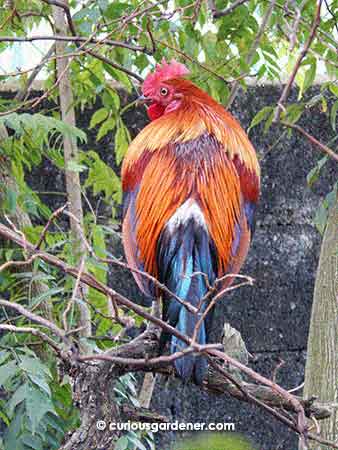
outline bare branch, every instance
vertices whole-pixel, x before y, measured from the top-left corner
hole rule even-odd
[[[250,278],[250,280],[242,282],[234,286],[231,286],[227,287],[219,292],[210,302],[207,306],[204,311],[200,316],[199,320],[198,320],[194,329],[192,338],[192,342],[195,342],[197,338],[198,334],[198,332],[203,322],[210,311],[214,308],[216,304],[222,297],[225,293],[241,287],[247,285],[252,285],[252,281]],[[203,297],[200,303],[199,310],[201,307],[204,299]]]
[[[31,74],[27,80],[23,89],[22,89],[16,94],[15,99],[16,100],[20,102],[26,99],[28,95],[30,89],[34,81],[44,66],[55,51],[55,45],[53,44],[45,55],[42,59],[40,63],[36,65]]]
[[[325,45],[333,50],[338,49],[338,42],[334,39],[333,35],[327,32],[322,28],[318,28],[318,34],[319,34],[329,40],[335,48],[331,47],[327,42],[324,43]],[[276,5],[276,6],[282,10],[285,14],[286,16],[293,17],[295,16],[295,13],[286,7],[285,3],[279,3],[277,0]],[[311,23],[307,21],[307,19],[301,17],[299,21],[299,23],[303,25],[302,26],[308,30],[310,30],[312,26],[312,24]],[[319,41],[319,36],[317,38]]]
[[[68,331],[67,319],[67,315],[75,301],[78,294],[81,276],[84,270],[85,260],[86,259],[84,255],[83,255],[80,262],[79,266],[79,270],[73,290],[72,296],[67,304],[67,306],[63,313],[62,319],[63,321],[63,327],[66,332]]]
[[[178,54],[182,56],[184,58],[195,64],[196,64],[204,70],[213,75],[222,81],[229,84],[229,80],[225,79],[224,77],[208,67],[204,64],[201,63],[197,60],[181,50],[169,44],[167,43],[169,42],[164,41],[154,38],[154,41],[159,44],[174,51]]]
[[[141,317],[153,323],[170,334],[174,335],[179,339],[188,344],[190,344],[190,339],[181,333],[175,328],[158,318],[153,316],[142,307],[131,301],[111,288],[102,283],[89,273],[84,271],[80,278],[81,282],[93,288],[109,297],[114,298],[118,305],[122,305],[133,311]],[[16,243],[22,247],[26,246],[26,249],[33,255],[39,252],[39,257],[46,262],[58,268],[63,272],[75,278],[77,278],[79,271],[77,268],[69,265],[55,256],[48,253],[36,250],[34,245],[24,239],[18,234],[2,224],[0,224],[0,235]]]
[[[0,36],[0,42],[21,42],[48,41],[59,41],[64,42],[83,43],[83,42],[87,44],[92,43],[101,44],[115,47],[124,48],[132,51],[144,53],[148,54],[150,52],[144,47],[132,45],[121,41],[116,41],[109,39],[103,37],[99,39],[93,37],[71,36],[56,35],[52,36],[40,35],[35,36]]]
[[[299,55],[292,72],[286,85],[277,104],[277,108],[274,115],[273,121],[278,122],[281,113],[284,107],[284,103],[285,103],[289,95],[291,88],[301,64],[307,53],[316,35],[316,32],[320,22],[321,5],[323,0],[319,0],[317,6],[315,16],[309,36],[302,50]]]
[[[286,399],[293,407],[298,416],[297,429],[302,439],[306,442],[307,436],[307,427],[304,409],[300,402],[286,390],[281,387],[272,381],[255,372],[251,369],[247,367],[243,364],[227,355],[217,350],[209,350],[207,353],[221,359],[227,363],[239,369],[244,373],[256,381],[264,385],[268,386],[282,397]]]
[[[296,130],[304,136],[314,145],[319,148],[331,158],[338,162],[338,154],[324,144],[319,141],[314,137],[304,130],[301,126],[285,121],[281,120],[280,123],[287,127],[291,128]]]
[[[250,0],[237,0],[228,7],[222,10],[218,11],[213,1],[209,1],[209,7],[212,13],[214,19],[217,19],[228,15],[232,13],[236,8],[249,1]]]
[[[59,354],[61,354],[61,349],[57,343],[47,335],[38,329],[37,328],[27,327],[19,327],[12,325],[4,324],[0,324],[0,331],[5,331],[17,333],[29,333],[35,336],[37,336],[47,343]]]
[[[88,362],[97,360],[116,364],[122,371],[139,370],[161,370],[176,359],[191,353],[202,353],[210,357],[216,357],[235,367],[259,383],[265,385],[269,391],[276,394],[277,406],[279,401],[283,408],[287,405],[289,409],[297,414],[298,418],[296,426],[291,420],[289,425],[293,430],[295,426],[297,431],[306,441],[307,429],[305,418],[305,402],[295,397],[273,382],[260,375],[233,358],[218,350],[222,344],[197,345],[188,337],[183,335],[168,324],[148,313],[142,308],[98,281],[91,275],[85,272],[81,274],[79,270],[68,265],[54,256],[44,252],[37,251],[33,245],[16,232],[0,224],[0,235],[15,242],[21,246],[25,246],[28,253],[38,253],[43,260],[55,266],[86,284],[111,297],[119,304],[129,308],[155,325],[158,329],[162,329],[177,337],[188,345],[185,349],[172,355],[159,356],[144,358],[145,349],[144,344],[151,345],[149,338],[155,332],[156,328],[147,330],[144,334],[147,338],[140,336],[129,343],[110,350],[104,354],[86,355],[79,355],[73,352],[68,354],[66,358],[69,362]],[[0,306],[12,308],[31,320],[50,329],[64,341],[66,336],[57,326],[34,314],[17,304],[5,301],[0,301]],[[260,400],[254,400],[244,391],[246,386],[233,381],[239,393],[245,400],[260,404]],[[269,405],[263,407],[273,415],[279,416]],[[321,409],[318,415],[328,414]],[[227,379],[231,381],[231,374],[228,374]],[[228,386],[224,391],[230,391]],[[159,337],[155,337],[157,344]],[[142,356],[137,359],[136,355]],[[71,330],[72,333],[78,330]]]
[[[252,62],[257,49],[264,34],[266,27],[270,20],[273,10],[275,6],[276,0],[272,0],[269,2],[269,6],[264,16],[260,27],[254,41],[246,58],[246,63],[249,67]],[[237,80],[233,85],[226,105],[227,109],[231,106],[237,94],[238,87],[239,85]]]
[[[116,69],[124,72],[138,81],[142,83],[144,79],[137,74],[132,71],[120,65],[106,57],[100,54],[89,49],[87,49],[87,53],[92,56],[113,67]],[[77,35],[74,23],[73,22],[68,4],[57,0],[41,0],[49,4],[63,9],[66,15],[67,20],[70,31],[73,37],[77,39]],[[79,47],[79,42],[75,40],[75,44]],[[83,45],[87,44],[89,42],[85,42]]]
[[[99,262],[109,264],[113,264],[126,269],[134,273],[136,273],[149,280],[162,291],[166,293],[171,297],[175,298],[178,302],[185,306],[185,308],[191,312],[196,313],[198,310],[193,305],[177,296],[175,293],[170,290],[162,283],[161,283],[154,277],[148,273],[130,266],[126,263],[119,260],[115,258],[102,258],[97,256],[93,248],[90,244],[86,238],[84,234],[80,223],[72,213],[68,211],[64,211],[64,214],[72,218],[77,227],[77,229],[87,249],[89,254],[95,258]]]
[[[53,212],[43,230],[37,243],[35,248],[38,249],[42,246],[41,245],[45,238],[48,230],[50,226],[58,216],[62,214],[62,213],[69,205],[68,201],[67,203]]]
[[[206,344],[204,345],[190,346],[182,350],[169,355],[164,355],[152,358],[127,358],[105,354],[97,354],[91,355],[77,356],[76,360],[83,362],[97,360],[108,361],[114,363],[123,365],[128,366],[128,370],[134,368],[144,369],[148,370],[152,368],[166,367],[173,362],[178,359],[189,354],[195,353],[199,353],[204,352],[211,349],[218,349],[223,346],[220,344]]]
[[[68,25],[70,30],[73,35],[76,35],[75,27],[73,22],[69,7],[67,4],[61,1],[57,0],[41,0],[45,3],[49,4],[49,5],[58,7],[62,9],[63,9],[67,19]]]
[[[63,341],[65,341],[65,337],[64,333],[57,325],[50,321],[30,311],[18,303],[12,302],[5,300],[0,300],[0,306],[7,308],[12,309],[16,311],[20,314],[24,316],[31,321],[40,325],[50,330]]]

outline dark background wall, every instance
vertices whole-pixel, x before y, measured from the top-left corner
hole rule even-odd
[[[276,127],[271,128],[265,136],[261,125],[251,130],[250,137],[260,157],[262,172],[262,193],[258,214],[256,231],[250,253],[241,273],[253,276],[256,281],[254,287],[246,287],[227,296],[217,309],[215,323],[216,334],[220,332],[225,320],[240,331],[253,358],[250,362],[251,367],[268,377],[272,376],[273,371],[281,358],[285,363],[277,374],[277,380],[283,387],[290,389],[303,383],[307,340],[316,267],[319,254],[321,237],[312,224],[312,218],[323,196],[329,191],[337,177],[333,163],[327,163],[320,179],[311,191],[307,186],[306,177],[308,173],[322,155],[298,134],[286,135],[279,140],[283,129]],[[296,436],[265,413],[256,408],[239,402],[225,395],[219,396],[208,394],[198,387],[190,385],[184,386],[180,381],[159,377],[152,401],[152,407],[174,420],[198,422],[235,422],[237,431],[246,435],[258,450],[295,450],[297,446]],[[246,130],[258,110],[277,101],[280,94],[280,87],[268,85],[249,89],[247,93],[241,93],[232,107],[232,111]],[[50,164],[46,163],[28,177],[31,185],[40,191],[64,191],[63,178]],[[325,144],[334,135],[325,114],[317,107],[307,112],[300,124]],[[110,284],[131,299],[143,301],[131,276],[118,270],[113,270],[110,277]],[[115,165],[113,137],[108,135],[101,143],[95,143],[96,131],[90,130],[88,134],[89,141],[85,148],[96,149],[104,160],[118,171]],[[146,123],[145,111],[141,110],[129,111],[124,118],[134,136]],[[158,436],[160,450],[172,450],[175,437],[169,432]],[[92,111],[86,111],[78,115],[78,126],[87,131]],[[47,200],[53,210],[64,202],[64,198],[55,196]],[[102,206],[100,210],[101,220],[106,220],[109,209]],[[121,245],[117,241],[112,245],[116,254],[122,254]],[[297,92],[292,91],[292,101],[296,100]],[[316,88],[310,94],[315,95]]]

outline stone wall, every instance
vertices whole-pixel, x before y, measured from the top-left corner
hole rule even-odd
[[[269,377],[281,358],[284,362],[277,374],[277,380],[283,387],[290,389],[303,383],[307,340],[314,283],[321,238],[312,224],[312,217],[324,194],[328,192],[337,176],[333,163],[327,163],[320,179],[311,191],[307,186],[306,176],[321,155],[318,149],[314,148],[301,136],[294,133],[290,136],[278,127],[273,127],[265,136],[261,125],[251,131],[250,137],[260,156],[262,171],[262,194],[258,212],[256,232],[250,252],[242,273],[253,276],[256,281],[254,287],[246,287],[227,296],[217,309],[215,323],[216,334],[221,330],[223,322],[227,321],[240,331],[252,356],[251,367]],[[260,450],[297,449],[296,436],[265,413],[255,407],[241,403],[226,396],[209,395],[197,386],[184,385],[178,380],[167,379],[159,376],[152,402],[153,407],[174,420],[198,422],[235,422],[237,431],[247,436],[255,447]],[[231,110],[240,121],[243,127],[247,128],[255,114],[263,107],[277,101],[280,94],[280,86],[260,86],[239,95]],[[311,133],[324,143],[334,136],[324,112],[317,107],[306,113],[301,123]],[[62,177],[47,163],[29,177],[31,184],[40,191],[51,191],[64,190]],[[110,284],[129,298],[143,301],[131,276],[115,269],[110,276]],[[115,167],[112,136],[107,136],[100,144],[95,143],[96,132],[89,130],[87,149],[95,148],[106,162]],[[143,109],[129,112],[124,117],[133,135],[147,122]],[[169,432],[157,436],[160,450],[172,449],[175,436]],[[78,125],[86,131],[93,110],[78,114]],[[50,206],[54,209],[65,201],[62,197],[54,196]],[[113,244],[116,255],[123,253],[119,242]],[[297,94],[294,90],[292,94],[294,101]],[[104,207],[99,213],[105,214]]]

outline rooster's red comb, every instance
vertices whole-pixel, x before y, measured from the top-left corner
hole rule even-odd
[[[147,93],[151,92],[158,83],[170,79],[182,77],[188,75],[190,72],[184,64],[178,62],[173,58],[170,63],[165,62],[167,61],[163,57],[161,64],[157,64],[155,71],[147,76],[142,86],[142,91],[145,96]]]

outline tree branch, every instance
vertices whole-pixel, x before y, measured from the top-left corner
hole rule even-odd
[[[35,67],[27,80],[24,87],[16,93],[15,100],[20,101],[18,102],[24,101],[27,97],[30,89],[34,81],[46,63],[55,51],[55,44],[53,44],[45,55],[42,59],[40,63],[36,66]]]
[[[50,330],[63,341],[67,342],[64,332],[54,323],[30,311],[21,305],[17,303],[4,300],[0,300],[0,306],[14,310],[20,314],[24,316],[31,321],[40,325]]]
[[[40,329],[29,327],[18,327],[13,325],[5,324],[0,324],[0,331],[6,331],[16,333],[29,333],[35,336],[39,337],[48,344],[60,355],[62,351],[59,345],[52,339],[46,334],[39,330]]]
[[[68,42],[79,43],[83,42],[87,44],[92,43],[97,44],[101,44],[115,47],[124,48],[133,51],[149,54],[152,53],[145,48],[146,47],[137,46],[120,41],[111,40],[103,37],[99,39],[92,37],[73,36],[59,35],[52,36],[40,35],[34,36],[25,36],[21,37],[15,36],[0,36],[0,42],[23,42],[46,41],[55,41]]]
[[[323,0],[319,0],[317,5],[314,19],[310,33],[308,39],[305,44],[303,49],[299,55],[292,72],[286,85],[277,104],[277,108],[274,115],[273,122],[278,122],[281,113],[284,108],[284,104],[288,98],[291,88],[301,64],[307,53],[316,35],[316,32],[320,22],[321,5]]]
[[[246,58],[246,63],[249,67],[253,60],[255,53],[264,34],[266,26],[267,26],[271,17],[273,10],[275,6],[276,0],[272,0],[269,2],[269,6],[264,16],[260,27],[254,41]],[[237,79],[233,85],[226,106],[228,110],[236,97],[239,84]],[[243,73],[239,78],[243,75]]]
[[[338,154],[336,153],[330,148],[324,144],[319,141],[314,137],[304,130],[301,126],[285,121],[281,120],[280,123],[285,126],[296,130],[308,139],[313,145],[318,147],[331,158],[338,162]]]
[[[229,385],[232,375],[227,373],[226,379],[227,383],[223,382],[223,386],[209,378],[204,383],[205,387],[215,390],[215,384],[218,391],[227,392],[236,397],[260,405],[261,398],[251,398],[252,392],[248,394],[246,387],[258,395],[256,389],[264,387],[264,395],[269,390],[270,404],[265,404],[264,408],[275,416],[284,416],[284,424],[289,420],[288,425],[302,436],[305,443],[307,436],[307,425],[305,417],[311,414],[316,414],[320,418],[329,414],[329,410],[319,405],[314,406],[310,403],[296,397],[270,380],[255,372],[240,362],[219,350],[220,344],[209,344],[204,346],[194,343],[190,337],[183,335],[167,323],[147,312],[141,307],[132,302],[97,280],[90,274],[68,265],[56,257],[37,249],[23,236],[0,223],[0,236],[10,240],[25,248],[26,252],[33,257],[36,253],[46,262],[55,266],[64,272],[110,297],[114,298],[117,303],[124,306],[150,321],[153,325],[148,328],[145,333],[126,344],[110,350],[102,354],[83,355],[73,350],[60,356],[72,366],[77,366],[81,363],[91,364],[96,361],[93,367],[98,367],[102,364],[109,364],[109,374],[113,369],[111,365],[115,365],[119,374],[134,370],[152,370],[169,372],[167,367],[176,359],[190,353],[201,353],[208,357],[217,358],[218,361],[223,360],[226,364],[234,367],[256,381],[259,385],[253,388],[234,379]],[[11,308],[38,324],[48,328],[61,339],[69,344],[65,334],[54,324],[15,303],[1,300],[0,306]],[[177,337],[188,345],[185,349],[174,354],[158,356],[159,330],[163,330]],[[290,417],[283,415],[284,408],[298,415],[297,422],[290,421]],[[225,368],[213,364],[214,368],[224,375]],[[271,410],[272,406],[280,410],[278,414]],[[233,389],[237,389],[236,394]]]
[[[232,4],[228,7],[222,10],[218,11],[215,6],[214,1],[210,0],[209,1],[209,7],[211,12],[214,19],[217,19],[228,15],[232,13],[236,8],[249,1],[250,0],[237,0]]]
[[[132,71],[120,65],[106,57],[98,53],[91,50],[87,49],[87,53],[92,56],[113,67],[118,70],[125,72],[128,75],[132,77],[141,83],[143,82],[143,78],[136,74]],[[67,20],[70,32],[75,39],[77,35],[75,27],[68,4],[66,2],[62,2],[58,0],[42,0],[44,2],[59,8],[63,9],[66,15]],[[78,47],[80,42],[74,41]]]

